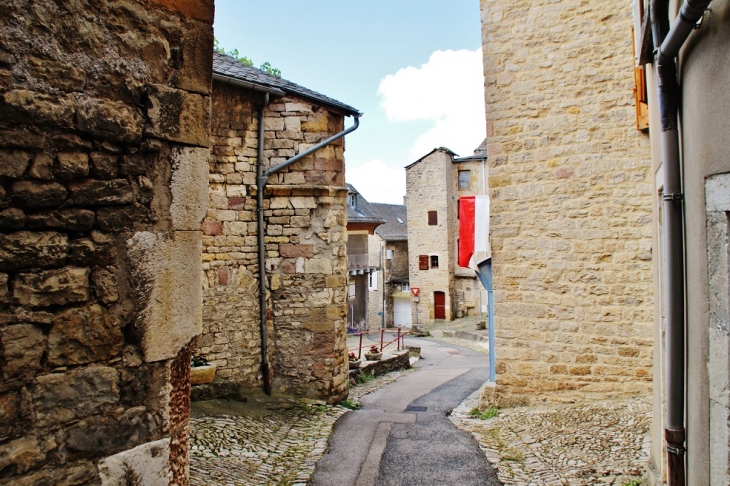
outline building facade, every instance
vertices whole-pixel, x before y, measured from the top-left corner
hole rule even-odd
[[[364,331],[369,329],[371,320],[377,321],[377,310],[375,316],[371,316],[370,300],[377,301],[377,296],[370,297],[371,291],[377,291],[382,264],[378,256],[371,258],[371,238],[376,228],[384,222],[380,216],[371,205],[352,185],[348,183],[347,219],[348,296],[347,317],[347,325],[350,330]],[[380,328],[379,323],[374,328]]]
[[[730,94],[725,87],[730,71],[727,54],[730,50],[730,1],[714,0],[698,20],[698,27],[689,26],[689,35],[678,57],[679,88],[675,98],[679,108],[678,140],[681,147],[678,163],[682,176],[679,192],[684,197],[665,200],[664,195],[677,190],[665,188],[662,142],[663,127],[657,92],[656,64],[652,55],[654,40],[651,32],[643,27],[655,21],[667,29],[679,23],[677,18],[681,2],[654,2],[657,12],[650,12],[649,2],[637,2],[635,18],[636,45],[647,47],[637,53],[639,70],[646,64],[647,89],[652,152],[651,174],[654,209],[654,241],[660,257],[654,261],[654,284],[657,297],[654,307],[654,370],[655,375],[651,457],[648,484],[666,484],[668,473],[665,429],[684,429],[685,443],[672,444],[686,450],[679,464],[686,464],[686,485],[730,485],[730,372],[730,326],[728,252],[728,216],[730,212],[730,161],[728,157],[727,134],[730,127]],[[684,297],[678,296],[685,306],[679,321],[681,334],[680,355],[668,356],[667,335],[668,315],[667,270],[663,262],[667,250],[666,229],[666,204],[680,204],[684,237],[677,242],[682,256]],[[685,376],[677,384],[669,385],[668,360],[676,361]],[[679,409],[681,424],[672,424],[668,413],[671,406]],[[668,395],[678,396],[683,403],[672,405],[668,403]],[[669,390],[669,386],[678,386],[680,390]]]
[[[407,214],[405,205],[372,203],[371,205],[385,223],[376,228],[374,234],[369,237],[369,251],[371,264],[379,264],[380,268],[369,286],[370,294],[369,301],[370,329],[381,327],[412,327],[411,302],[408,269]]]
[[[477,280],[473,270],[458,267],[458,200],[460,196],[483,194],[486,187],[485,173],[486,154],[482,153],[460,159],[456,154],[445,148],[439,148],[406,167],[406,198],[410,289],[418,288],[418,295],[412,302],[412,324],[417,325],[439,320],[450,320],[464,316],[481,314],[486,301],[481,285]]]
[[[17,485],[68,484],[188,484],[189,369],[192,340],[201,331],[200,224],[206,212],[210,121],[213,0],[181,2],[161,0],[152,2],[124,1],[124,8],[104,2],[2,2],[0,10],[0,258],[0,483]]]
[[[263,367],[257,210],[257,161],[260,147],[263,154],[263,172],[282,163],[343,130],[345,115],[360,115],[353,108],[297,85],[241,63],[226,55],[214,54],[211,150],[209,165],[209,206],[203,225],[203,330],[196,352],[217,366],[217,377],[244,387],[269,387],[275,392],[338,401],[347,395],[346,329],[347,295],[346,220],[347,189],[344,184],[344,142],[341,138],[269,176],[263,194],[265,273],[265,318],[267,366]],[[259,147],[259,122],[263,109],[263,146]]]
[[[651,207],[654,197],[648,134],[637,129],[634,96],[634,69],[630,34],[633,20],[632,2],[517,1],[481,0],[481,5],[491,228],[494,283],[497,375],[496,400],[501,405],[529,403],[532,398],[600,398],[649,394],[652,388],[653,312]]]

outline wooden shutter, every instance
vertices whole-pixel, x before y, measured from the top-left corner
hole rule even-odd
[[[435,211],[429,211],[428,214],[428,225],[437,225],[438,223],[437,212]]]
[[[637,130],[647,130],[649,127],[649,115],[647,93],[645,66],[634,66],[634,88],[633,92],[635,100],[636,118]],[[634,31],[632,27],[632,53],[635,60],[635,54]]]
[[[419,255],[419,270],[428,270],[429,268],[429,259],[428,255]]]

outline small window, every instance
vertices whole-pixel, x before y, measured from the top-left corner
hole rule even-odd
[[[404,224],[403,220],[402,219],[397,217],[396,219],[400,224]]]
[[[373,291],[377,291],[378,289],[378,272],[376,271],[372,271],[369,275],[368,280],[368,284],[369,290]]]
[[[410,291],[410,287],[408,282],[405,282],[401,284],[401,291],[404,292],[408,292]]]
[[[388,260],[392,260],[394,257],[394,250],[390,249],[388,250],[386,250],[386,259]]]
[[[470,170],[458,170],[458,185],[459,189],[471,189],[471,177]]]
[[[428,225],[438,225],[438,222],[437,211],[429,211],[428,214]]]
[[[355,283],[350,283],[349,286],[349,297],[350,299],[354,299],[356,294],[356,290]]]
[[[348,205],[353,208],[356,208],[356,204],[357,196],[356,194],[349,194],[348,197]]]
[[[430,258],[430,267],[433,268],[438,268],[439,266],[439,259],[437,255],[431,255]]]
[[[429,259],[428,255],[419,255],[419,270],[428,270],[429,268]]]

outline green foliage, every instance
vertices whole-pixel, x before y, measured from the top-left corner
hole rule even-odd
[[[353,410],[357,410],[361,408],[363,406],[358,402],[353,400],[347,399],[340,402],[341,406],[348,409]]]
[[[265,72],[278,78],[282,77],[281,76],[281,72],[278,68],[273,68],[269,62],[265,62],[258,68],[261,70]]]
[[[623,486],[642,486],[643,483],[642,480],[633,480],[623,484]]]
[[[249,66],[254,66],[254,62],[250,59],[246,57],[241,55],[237,49],[226,51],[225,48],[221,47],[217,39],[214,37],[214,50],[222,54],[228,55],[245,64]],[[278,68],[273,68],[268,61],[260,65],[259,69],[265,72],[278,78],[282,77],[281,76],[281,72]]]
[[[356,382],[359,384],[365,384],[371,382],[375,379],[375,377],[373,373],[359,373],[356,378]]]
[[[473,408],[469,413],[470,416],[481,419],[481,420],[485,420],[497,417],[499,414],[499,410],[495,407],[491,407],[483,411],[482,411],[477,408]]]
[[[206,359],[201,356],[195,355],[191,355],[191,366],[193,367],[197,367],[206,366],[209,364]]]

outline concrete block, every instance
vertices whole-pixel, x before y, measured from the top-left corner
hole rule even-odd
[[[171,473],[169,464],[170,452],[170,438],[146,443],[103,459],[98,466],[99,475],[102,486],[115,486],[125,484],[137,484],[147,486],[167,486],[170,482]],[[134,478],[134,483],[129,483],[129,478]]]
[[[206,215],[209,197],[208,190],[208,159],[209,153],[208,149],[193,147],[176,147],[171,150],[172,170],[172,179],[171,186],[172,200],[170,211],[174,229],[194,231],[200,229],[201,222]]]

